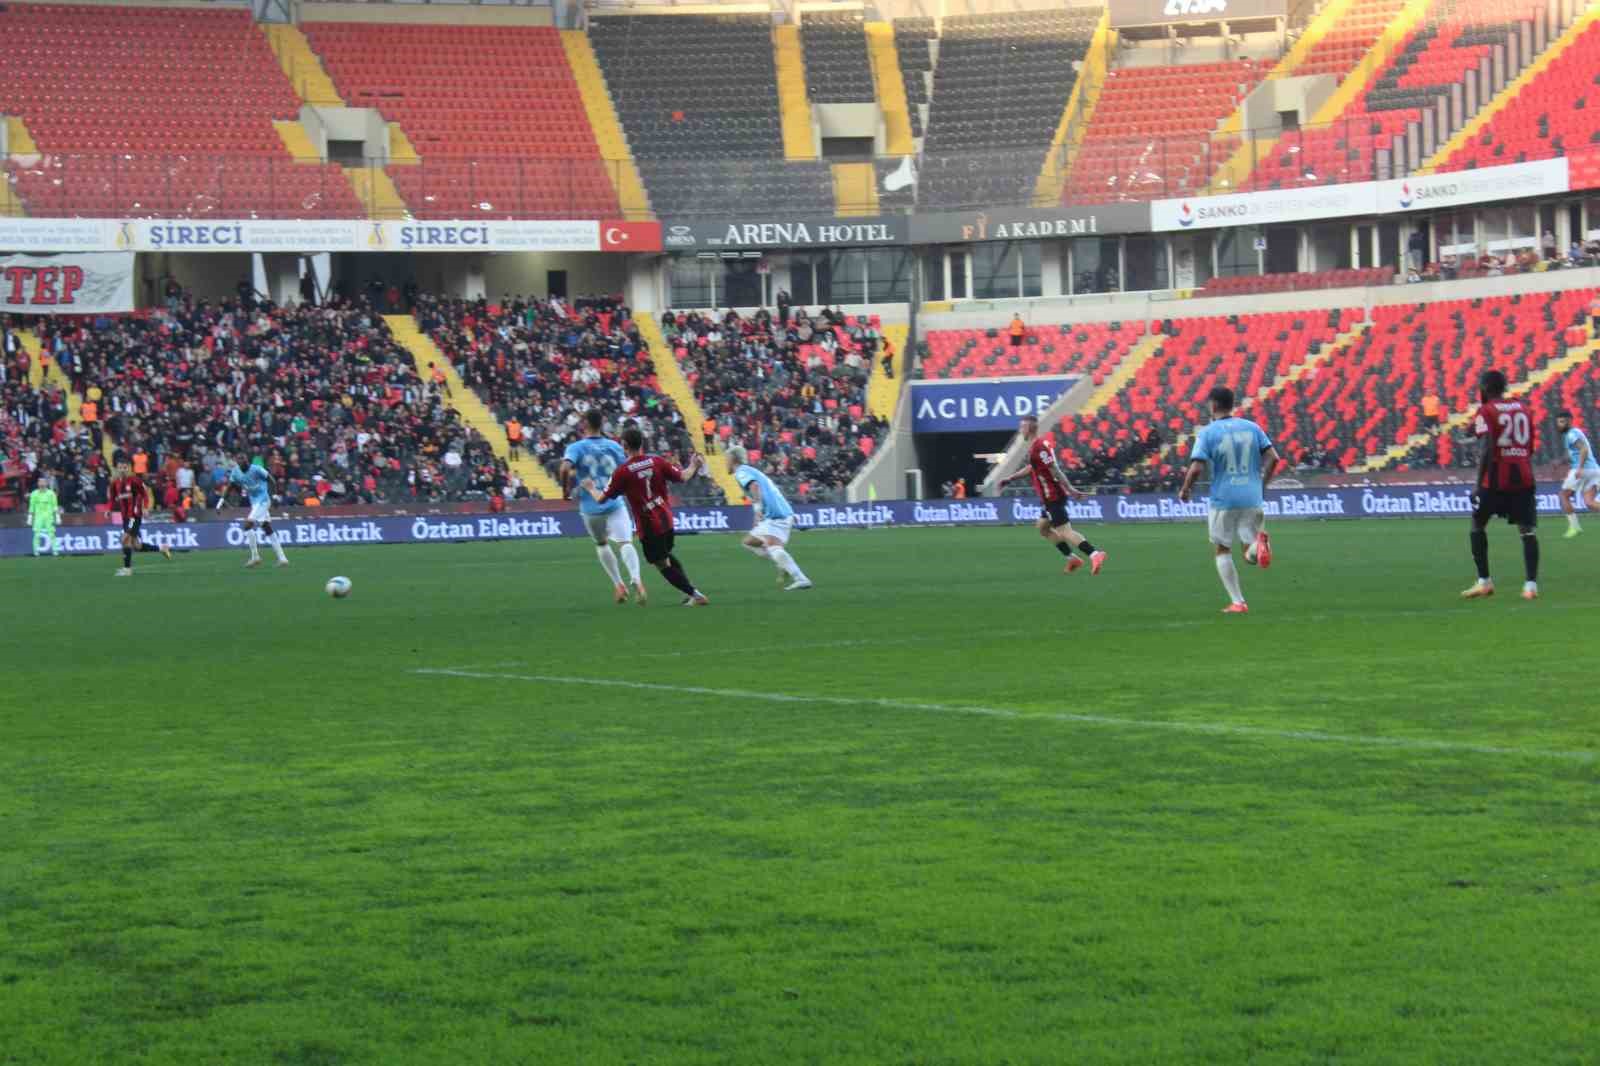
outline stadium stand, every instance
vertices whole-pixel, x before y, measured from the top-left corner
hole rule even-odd
[[[340,168],[291,158],[272,123],[296,119],[300,103],[248,11],[25,4],[0,6],[0,101],[0,113],[23,116],[39,155],[9,157],[6,165],[28,214],[49,216],[275,218],[361,217],[361,206]],[[92,64],[93,77],[85,77],[85,62]]]
[[[1256,187],[1277,188],[1371,180],[1378,175],[1375,169],[1376,150],[1392,148],[1395,137],[1416,122],[1471,71],[1524,22],[1532,21],[1538,0],[1435,0],[1421,23],[1330,124],[1285,132],[1257,163],[1252,181]]]
[[[385,119],[399,124],[421,159],[417,164],[389,166],[388,173],[416,218],[528,218],[617,217],[619,210],[614,179],[600,153],[558,30],[524,26],[447,26],[376,23],[307,22],[304,31],[349,106],[376,108]]]
[[[1355,70],[1362,59],[1405,6],[1408,0],[1357,0],[1330,31],[1315,44],[1293,71],[1295,76],[1330,74],[1342,79]]]
[[[934,19],[930,17],[896,18],[893,23],[894,42],[899,66],[901,70],[913,136],[919,138],[924,135],[923,112],[929,101],[928,76],[934,70],[930,42],[937,39]]]
[[[613,300],[586,300],[570,307],[562,301],[518,297],[504,303],[421,297],[416,312],[417,322],[455,366],[463,383],[482,399],[502,424],[518,423],[526,447],[552,477],[557,473],[565,446],[582,435],[581,415],[593,405],[637,422],[657,449],[684,456],[693,450],[680,413],[659,387],[652,358],[626,308]]]
[[[1037,327],[1025,333],[1022,345],[1013,348],[997,329],[931,330],[925,337],[926,352],[922,361],[923,376],[930,379],[1047,374],[1090,374],[1099,384],[1121,361],[1147,330],[1144,321],[1066,324]]]
[[[866,387],[882,335],[877,321],[821,313],[813,319],[800,310],[788,324],[776,323],[765,311],[746,319],[731,311],[721,318],[670,310],[662,316],[662,328],[690,382],[707,421],[703,430],[723,444],[737,441],[802,500],[836,497],[880,441],[888,425],[867,412]]]
[[[354,501],[454,498],[507,486],[483,441],[464,429],[440,393],[419,378],[405,353],[393,343],[381,319],[362,302],[320,307],[245,308],[234,302],[211,304],[179,294],[164,307],[139,314],[90,322],[59,318],[43,320],[40,335],[73,381],[73,390],[100,408],[100,422],[119,453],[160,472],[180,460],[214,477],[219,465],[247,450],[263,457],[288,503],[319,499]],[[216,483],[201,479],[203,491]]]
[[[1590,22],[1567,47],[1494,113],[1480,131],[1446,158],[1443,169],[1456,170],[1564,156],[1570,157],[1570,181],[1573,188],[1600,187],[1600,74],[1594,57],[1600,52],[1600,18]]]
[[[770,18],[762,15],[606,16],[591,19],[590,37],[654,208],[662,215],[682,216],[780,208],[791,214],[832,214],[834,206],[832,173],[825,160],[791,161],[785,159]]]
[[[800,17],[800,33],[809,98],[815,103],[871,103],[875,98],[874,81],[867,49],[863,13],[859,10],[803,12]]]
[[[1394,280],[1394,269],[1389,267],[1366,268],[1256,275],[1221,276],[1210,278],[1196,295],[1206,296],[1249,295],[1261,293],[1369,286],[1389,284]]]
[[[919,198],[924,207],[977,207],[1026,201],[1031,195],[1076,79],[1075,63],[1084,58],[1102,11],[1098,8],[1081,8],[953,16],[944,20],[926,135]]]
[[[1091,203],[1115,200],[1134,201],[1181,196],[1205,186],[1220,159],[1214,157],[1212,139],[1218,125],[1263,78],[1268,67],[1249,59],[1229,62],[1110,70],[1069,175],[1065,195],[1066,202]]]

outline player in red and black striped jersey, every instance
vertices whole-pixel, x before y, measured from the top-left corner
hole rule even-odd
[[[1507,380],[1502,371],[1490,370],[1483,373],[1480,384],[1481,405],[1474,419],[1474,431],[1483,444],[1473,501],[1471,548],[1478,575],[1477,583],[1462,593],[1464,598],[1485,598],[1495,594],[1489,570],[1486,526],[1494,517],[1503,517],[1520,529],[1527,577],[1522,595],[1525,600],[1536,600],[1539,547],[1536,533],[1537,519],[1536,490],[1532,459],[1536,441],[1532,415],[1520,399],[1506,398]]]
[[[598,503],[622,497],[626,499],[641,541],[645,560],[659,569],[667,581],[685,594],[684,606],[706,606],[709,600],[689,581],[674,553],[675,529],[670,502],[669,485],[687,481],[698,473],[701,459],[697,454],[684,470],[662,456],[644,454],[643,433],[631,425],[620,435],[628,459],[613,471],[609,484],[603,491],[587,478],[581,485]]]
[[[132,576],[132,556],[135,551],[159,552],[170,561],[172,555],[169,547],[144,544],[142,540],[142,520],[146,511],[154,502],[153,492],[141,477],[132,473],[128,463],[118,463],[115,471],[116,475],[109,488],[109,502],[122,523],[121,545],[123,556],[123,567],[116,572],[116,576]]]
[[[1091,563],[1091,574],[1099,575],[1108,555],[1096,547],[1072,527],[1067,509],[1068,499],[1086,499],[1090,494],[1074,488],[1062,467],[1050,437],[1040,436],[1037,418],[1031,415],[1020,418],[1019,434],[1028,445],[1025,466],[997,483],[1000,487],[1029,475],[1042,506],[1042,513],[1036,523],[1039,533],[1067,559],[1063,572],[1070,574],[1083,567],[1084,561],[1073,554],[1074,547]]]

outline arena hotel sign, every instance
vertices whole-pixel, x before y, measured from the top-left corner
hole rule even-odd
[[[823,247],[895,246],[908,243],[906,219],[897,215],[855,218],[804,218],[773,220],[745,220],[718,222],[676,222],[669,220],[663,225],[662,244],[667,251],[738,251],[742,250]]]

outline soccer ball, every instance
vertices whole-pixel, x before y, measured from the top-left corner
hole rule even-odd
[[[329,579],[325,587],[327,594],[334,598],[343,598],[348,596],[352,589],[352,583],[347,577],[336,576]]]

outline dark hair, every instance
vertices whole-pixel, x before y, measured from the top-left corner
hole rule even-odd
[[[643,449],[644,438],[642,433],[637,427],[631,426],[622,432],[622,442],[629,451],[639,451]]]
[[[1571,420],[1573,417],[1572,412],[1568,409],[1564,408],[1556,412],[1556,418],[1565,418]]]
[[[1207,397],[1209,401],[1217,410],[1229,412],[1233,410],[1235,402],[1234,392],[1231,388],[1224,386],[1217,386],[1212,389]]]
[[[1501,397],[1505,394],[1507,387],[1507,378],[1503,371],[1490,369],[1484,372],[1480,379],[1480,387],[1484,396],[1490,399],[1496,399]]]
[[[597,408],[592,408],[586,412],[584,417],[585,422],[589,429],[598,432],[603,428],[604,422],[603,413]]]

